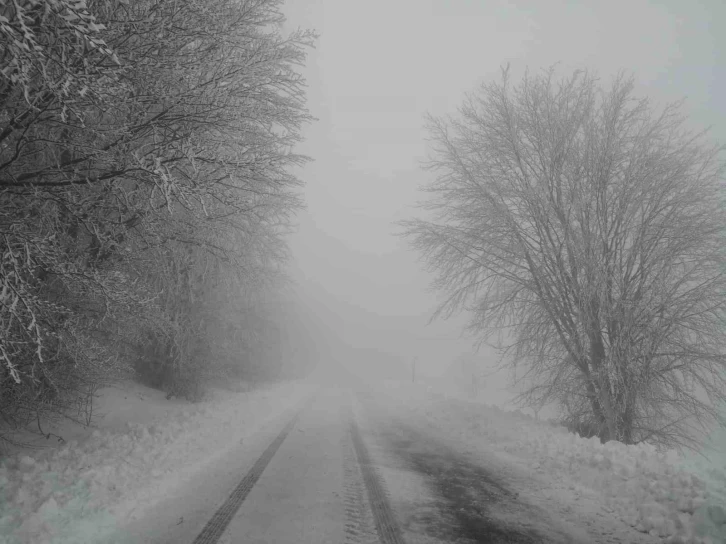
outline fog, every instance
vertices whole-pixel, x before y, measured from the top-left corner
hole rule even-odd
[[[423,196],[417,189],[428,179],[418,166],[426,151],[423,116],[426,111],[438,115],[454,113],[466,93],[474,90],[479,83],[499,77],[499,67],[510,62],[515,80],[528,68],[536,72],[558,62],[563,71],[587,67],[606,79],[622,68],[637,75],[638,92],[661,102],[687,98],[685,111],[698,126],[710,126],[719,140],[726,134],[726,77],[723,72],[725,44],[717,35],[716,25],[726,19],[726,5],[719,0],[697,2],[628,0],[605,2],[597,0],[564,1],[386,0],[290,0],[286,7],[289,28],[312,28],[321,35],[316,49],[311,52],[303,72],[307,80],[309,107],[318,121],[306,129],[306,141],[300,150],[314,159],[301,172],[307,209],[299,215],[299,226],[291,241],[293,260],[291,268],[308,343],[305,351],[331,373],[333,368],[359,376],[408,376],[415,357],[420,377],[451,374],[459,356],[472,353],[474,339],[462,335],[466,315],[426,324],[440,300],[428,287],[431,279],[404,240],[396,236],[396,221],[418,213],[414,206]],[[498,356],[490,349],[482,348],[476,356],[469,355],[487,376],[485,388],[493,403],[503,404],[512,397],[505,372],[492,372]]]

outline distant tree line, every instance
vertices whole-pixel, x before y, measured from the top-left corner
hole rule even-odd
[[[274,317],[260,302],[260,294],[276,286],[286,254],[284,237],[301,202],[300,182],[290,170],[307,160],[293,150],[301,138],[301,128],[312,119],[305,106],[304,82],[298,71],[315,36],[303,30],[282,36],[281,0],[20,0],[0,4],[0,326],[0,426],[8,430],[51,416],[81,414],[99,386],[124,373],[130,364],[144,382],[191,399],[198,398],[201,378],[208,372],[264,375],[259,355],[274,343]]]

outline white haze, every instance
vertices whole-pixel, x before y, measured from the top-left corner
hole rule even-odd
[[[431,279],[403,240],[394,236],[395,222],[412,214],[427,175],[418,168],[426,150],[423,116],[426,111],[436,114],[454,113],[463,96],[485,80],[498,77],[500,66],[510,62],[516,78],[527,68],[537,71],[558,62],[564,72],[580,67],[595,70],[606,80],[620,68],[635,73],[640,91],[660,102],[687,98],[686,110],[698,126],[713,126],[713,135],[723,140],[726,133],[726,80],[724,73],[726,42],[717,34],[717,25],[726,20],[726,5],[721,0],[686,2],[675,0],[652,2],[642,0],[590,1],[400,0],[290,0],[286,7],[289,28],[313,28],[321,37],[305,68],[311,112],[320,120],[306,130],[307,141],[300,149],[315,160],[302,171],[308,210],[299,215],[299,230],[291,240],[294,259],[292,270],[310,337],[306,356],[317,358],[325,365],[342,365],[360,375],[408,374],[415,356],[420,374],[444,374],[460,355],[472,352],[472,339],[460,336],[467,316],[425,325],[439,300],[427,287]],[[506,389],[507,375],[501,372],[488,376],[485,389],[493,402],[503,403],[513,396]],[[497,358],[485,348],[475,357],[483,372],[490,372]]]

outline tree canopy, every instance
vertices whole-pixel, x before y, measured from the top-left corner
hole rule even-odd
[[[726,395],[724,312],[726,301],[726,264],[723,148],[708,140],[708,134],[690,131],[678,103],[656,110],[647,99],[634,96],[634,79],[621,74],[606,85],[586,71],[559,78],[554,69],[526,76],[516,85],[505,68],[501,82],[488,83],[467,97],[456,116],[427,119],[432,151],[426,167],[434,176],[425,188],[424,216],[404,222],[405,231],[435,277],[434,286],[448,295],[439,316],[464,309],[472,311],[471,329],[485,340],[502,333],[506,340],[498,344],[526,390],[522,399],[533,406],[556,401],[574,420],[585,420],[602,440],[616,439],[630,444],[645,440],[669,444],[690,444],[692,423],[718,419],[717,407]]]
[[[306,30],[282,34],[281,0],[182,0],[171,3],[160,0],[24,0],[0,6],[0,35],[5,45],[0,51],[0,327],[0,415],[14,426],[48,411],[65,414],[96,386],[131,365],[155,385],[194,397],[192,382],[236,348],[242,354],[265,335],[243,333],[253,322],[254,296],[278,282],[287,253],[284,238],[294,214],[302,205],[295,169],[308,159],[295,152],[304,125],[312,120],[305,106],[304,81],[298,71],[315,36]],[[228,335],[220,339],[221,322],[229,322]]]

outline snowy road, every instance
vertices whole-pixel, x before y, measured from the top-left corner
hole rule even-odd
[[[237,452],[224,462],[227,466],[195,478],[186,491],[147,516],[125,540],[129,542],[214,544],[310,543],[381,544],[450,542],[465,543],[548,543],[589,542],[557,525],[543,510],[522,503],[495,475],[467,460],[464,455],[393,415],[366,395],[357,395],[345,389],[323,389],[300,410],[279,421],[253,455]]]
[[[162,394],[133,384],[107,391],[102,408],[117,419],[57,448],[9,457],[0,462],[0,544],[205,544],[221,542],[333,542],[347,544],[415,542],[569,542],[601,544],[710,544],[726,542],[725,465],[713,462],[697,465],[671,452],[659,452],[647,444],[633,446],[582,439],[557,426],[493,407],[444,396],[414,385],[392,382],[357,394],[343,387],[326,387],[318,380],[238,393],[221,391],[198,405],[170,404]],[[131,395],[138,399],[132,413],[117,410]],[[723,447],[713,450],[716,461],[723,458]]]
[[[346,394],[339,391],[327,391],[320,394],[311,405],[304,410],[270,461],[264,472],[239,509],[219,541],[224,544],[243,543],[257,544],[274,542],[285,543],[305,542],[325,544],[343,542],[346,516],[343,499],[345,482],[343,449],[340,444],[347,430]]]

